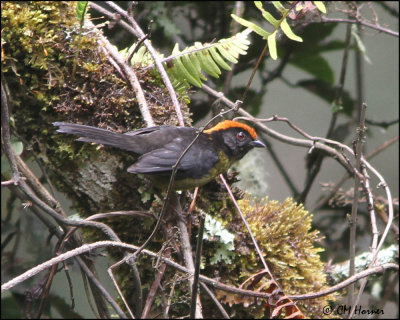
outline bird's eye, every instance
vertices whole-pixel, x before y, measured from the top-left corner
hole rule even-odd
[[[237,136],[238,140],[243,141],[244,140],[246,136],[245,136],[244,132],[241,131],[237,133]]]

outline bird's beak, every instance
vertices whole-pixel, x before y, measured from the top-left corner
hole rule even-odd
[[[251,141],[250,144],[251,147],[266,147],[266,145],[260,141],[256,139],[256,140]]]

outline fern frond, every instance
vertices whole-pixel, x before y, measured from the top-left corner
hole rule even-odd
[[[170,57],[164,58],[160,55],[161,62],[166,66],[166,69],[174,85],[178,86],[182,84],[187,87],[191,84],[201,88],[203,81],[207,80],[205,73],[218,79],[221,73],[221,68],[229,71],[231,68],[228,63],[237,63],[240,55],[246,55],[250,43],[248,36],[251,30],[247,29],[227,39],[222,39],[217,42],[201,44],[200,42],[195,42],[193,46],[187,47],[181,52],[177,43],[175,46]],[[153,60],[143,45],[132,57],[130,63],[135,66],[146,70],[154,67]],[[126,49],[122,51],[127,58],[130,52],[135,49],[135,44],[128,50]]]
[[[180,52],[178,44],[176,44],[171,56],[161,61],[164,62],[169,62],[174,65],[166,70],[180,83],[191,84],[201,88],[203,81],[207,80],[204,72],[217,79],[221,73],[221,68],[229,71],[231,68],[228,63],[229,62],[237,64],[240,55],[247,54],[247,50],[250,43],[247,37],[251,30],[246,28],[246,30],[230,38],[222,39],[215,43],[210,43],[202,44],[197,42],[192,46],[186,48]]]
[[[280,28],[287,37],[292,40],[302,42],[302,38],[298,36],[293,32],[286,19],[291,11],[292,7],[288,9],[283,6],[281,2],[277,1],[272,1],[272,3],[277,10],[281,15],[280,19],[277,19],[270,13],[264,9],[261,1],[254,1],[255,6],[259,9],[261,13],[265,20],[273,26],[274,30],[271,32],[266,31],[266,30],[254,23],[232,14],[231,15],[234,20],[240,24],[250,29],[268,41],[268,46],[271,58],[275,60],[277,59],[276,38],[276,34],[279,29]],[[326,9],[324,5],[321,1],[313,1],[315,7],[322,12],[326,14]]]

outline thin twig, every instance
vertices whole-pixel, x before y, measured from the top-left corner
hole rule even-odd
[[[375,25],[362,20],[343,19],[341,18],[328,18],[324,16],[321,16],[321,22],[316,21],[316,23],[322,23],[320,22],[328,23],[340,23],[359,24],[365,26],[396,37],[399,37],[399,33],[390,29],[382,27],[382,26]]]
[[[346,30],[345,41],[345,46],[342,59],[340,76],[336,91],[335,96],[333,103],[336,109],[337,110],[333,110],[327,132],[326,133],[326,138],[331,138],[336,126],[337,119],[339,110],[339,106],[343,105],[342,101],[343,89],[347,71],[348,59],[350,49],[351,39],[351,25],[348,26]],[[317,176],[320,171],[322,164],[325,158],[325,154],[318,154],[308,165],[307,175],[303,190],[300,194],[296,199],[298,202],[304,203],[312,187]]]
[[[311,212],[317,211],[317,210],[321,208],[333,197],[347,179],[351,178],[350,177],[349,173],[345,173],[343,177],[338,182],[334,184],[335,186],[333,190],[319,201],[318,202],[310,211]],[[369,160],[371,159],[388,147],[399,140],[399,136],[397,136],[385,142],[367,155],[366,154],[365,159]],[[386,220],[385,223],[387,222]]]
[[[84,288],[88,303],[90,308],[95,316],[99,319],[100,317],[96,311],[94,302],[92,298],[90,293],[88,284],[88,280],[84,273],[82,271],[81,275]]]
[[[136,37],[139,38],[136,32],[130,25],[120,18],[116,19],[115,14],[111,12],[94,2],[91,2],[90,5],[90,9],[93,9],[102,14],[107,16],[112,20],[116,22],[130,33]]]
[[[388,203],[388,208],[389,214],[388,221],[386,225],[385,229],[382,235],[377,248],[373,254],[373,258],[368,271],[375,265],[378,254],[383,245],[388,234],[390,230],[391,225],[393,221],[393,205],[391,193],[390,189],[387,184],[383,177],[380,173],[367,162],[365,161],[364,163],[370,171],[372,171],[379,179],[381,181],[379,185],[385,189],[387,195]],[[358,304],[364,289],[368,280],[367,276],[362,282],[354,305]],[[348,317],[352,317],[354,313],[353,309]]]
[[[123,294],[114,275],[112,270],[120,265],[124,263],[128,263],[129,259],[130,259],[130,255],[125,254],[125,257],[116,263],[110,266],[107,270],[108,273],[122,301],[126,307],[131,318],[135,318],[130,307]],[[134,270],[133,275],[136,283],[137,276],[137,272],[135,271]],[[134,260],[133,262],[129,262],[133,265],[136,265]],[[138,289],[141,291],[141,288]],[[141,301],[141,296],[140,299]],[[141,302],[140,305],[141,307]]]
[[[129,260],[130,255],[125,254],[125,258],[120,261],[126,262],[131,268],[134,281],[135,295],[135,313],[137,317],[140,317],[142,306],[142,302],[143,298],[141,288],[141,281],[139,272],[135,261]],[[139,215],[143,216],[150,216],[154,218],[155,217],[148,212],[142,211],[114,211],[116,212],[101,213],[92,215],[85,219],[85,221],[92,221],[105,218],[114,217],[119,215],[126,216],[135,216]],[[116,265],[115,264],[107,269],[109,275],[113,282],[115,287],[126,307],[131,317],[134,318],[134,316],[131,310],[129,305],[126,300],[112,272],[112,268]],[[57,254],[61,253],[63,249],[63,245],[65,245],[70,237],[77,229],[76,227],[70,229],[68,233],[65,236]],[[112,238],[112,240],[117,241],[121,241],[117,236]]]
[[[70,258],[99,248],[108,247],[124,248],[130,250],[136,250],[140,247],[120,242],[110,241],[100,241],[90,244],[86,244],[62,254],[32,268],[20,275],[3,284],[1,287],[1,292],[9,290],[15,286],[43,271],[51,267],[52,265],[57,264]],[[344,288],[350,284],[370,275],[379,273],[389,269],[399,270],[399,266],[394,263],[386,263],[363,271],[346,280],[335,286],[325,290],[315,293],[300,295],[294,295],[288,296],[289,299],[296,300],[303,300],[315,298],[327,295],[331,293]],[[252,297],[266,298],[270,298],[271,294],[267,293],[242,289],[220,283],[213,279],[200,275],[200,280],[214,287],[225,291]],[[165,262],[170,266],[182,272],[193,275],[188,269],[162,256],[161,260]],[[143,249],[143,253],[154,258],[155,258],[159,255],[146,249]]]
[[[230,68],[232,69],[228,71],[225,77],[225,80],[223,86],[223,91],[225,95],[229,95],[228,94],[230,90],[231,83],[233,76],[235,73],[235,65],[234,63],[230,63]],[[234,14],[237,16],[242,17],[242,16],[244,12],[244,2],[242,1],[235,1]],[[237,22],[233,19],[231,23],[230,34],[236,34],[239,32],[241,25]]]
[[[373,194],[370,187],[370,178],[368,173],[364,165],[362,165],[362,173],[365,178],[364,188],[367,195],[367,198],[368,210],[370,214],[371,228],[373,236],[373,238],[371,246],[371,250],[374,255],[375,250],[376,250],[379,238],[379,232],[377,227],[375,210],[374,209],[374,201]]]
[[[264,256],[261,250],[258,245],[257,241],[254,236],[251,229],[238,204],[230,188],[222,174],[220,174],[220,177],[224,184],[233,202],[241,217],[241,218],[247,229],[254,245],[265,270],[266,270],[272,279],[274,279],[274,278],[268,267],[268,266],[264,258]]]
[[[178,209],[180,209],[177,214],[178,218],[178,227],[180,231],[180,235],[182,251],[184,258],[184,262],[191,275],[189,278],[190,287],[193,288],[194,284],[194,280],[195,266],[193,261],[192,250],[190,242],[190,239],[187,227],[187,224],[182,215],[180,204],[179,203]],[[191,296],[191,300],[195,305],[191,311],[193,310],[195,315],[190,318],[196,319],[203,318],[201,300],[200,302],[200,297],[197,293],[197,289],[195,296]]]
[[[109,292],[105,289],[103,285],[92,272],[87,265],[83,262],[82,258],[78,257],[75,257],[80,267],[83,271],[90,281],[104,297],[107,302],[111,305],[118,315],[120,317],[124,319],[128,318],[127,317],[118,304],[113,298]],[[92,293],[93,291],[93,286],[92,288]]]
[[[43,162],[38,156],[35,152],[32,151],[32,143],[29,142],[23,137],[16,132],[16,130],[12,130],[12,134],[16,136],[17,138],[23,142],[25,150],[27,150],[33,156],[43,175],[47,184],[48,184],[50,190],[49,192],[52,196],[54,200],[54,202],[58,202],[55,199],[55,194],[53,185],[47,173],[47,171],[43,164]],[[58,203],[59,209],[63,210],[60,204]],[[40,145],[40,143],[36,138],[36,142]],[[57,203],[54,204],[57,205]]]
[[[15,158],[16,158],[11,146],[11,141],[9,121],[10,118],[9,113],[10,108],[8,102],[9,100],[7,96],[6,89],[7,85],[3,77],[1,77],[1,132],[2,146],[4,146],[4,152],[9,160],[10,165],[12,174],[12,180],[17,187],[21,180],[21,176],[17,166]]]
[[[98,35],[99,39],[99,44],[106,49],[108,53],[115,61],[123,71],[127,77],[131,86],[135,92],[136,99],[137,99],[140,111],[145,122],[147,127],[150,127],[155,125],[154,121],[152,117],[142,89],[139,81],[133,69],[126,63],[124,59],[114,46],[110,43],[106,37],[104,37],[99,31]],[[89,27],[97,29],[95,25],[89,20],[86,21]]]
[[[13,176],[13,180],[17,181],[20,187],[24,193],[31,201],[37,205],[33,207],[35,209],[40,208],[49,215],[53,217],[57,222],[63,225],[74,224],[74,221],[67,219],[62,216],[51,207],[38,198],[24,180],[25,179],[20,179],[20,175],[18,169],[17,160],[18,156],[14,152],[11,146],[10,138],[9,119],[9,111],[8,100],[4,90],[6,85],[2,77],[1,82],[1,116],[2,128],[1,133],[2,143],[6,155],[9,161]],[[91,281],[98,291],[102,293],[103,297],[111,304],[120,317],[126,317],[124,313],[108,292],[104,288],[101,284],[95,277],[92,272],[78,256],[77,261],[81,268]],[[99,227],[107,232],[109,231],[107,225],[104,228],[97,223],[90,222],[91,226]],[[61,237],[60,229],[57,229],[55,234]]]
[[[328,289],[320,291],[316,293],[312,293],[300,295],[292,295],[287,297],[293,300],[305,300],[312,299],[324,296],[340,290],[345,288],[351,284],[356,282],[371,275],[374,275],[378,273],[383,272],[388,269],[392,269],[399,270],[399,266],[394,263],[387,263],[375,267],[367,269],[352,276],[336,285],[331,287]]]
[[[359,191],[360,189],[360,179],[358,175],[355,175],[354,180],[354,194],[351,215],[349,219],[350,236],[349,241],[349,276],[353,276],[355,273],[355,247],[357,242],[356,239],[357,217],[358,213]],[[366,104],[363,103],[360,107],[361,107],[360,118],[359,126],[357,130],[358,134],[355,148],[356,164],[356,168],[361,172],[361,162],[362,152],[364,141],[366,135],[365,133],[366,129],[365,124]],[[353,283],[349,288],[348,299],[348,304],[354,308],[353,303],[353,298],[355,286]]]
[[[325,196],[320,200],[318,202],[314,207],[315,208],[311,208],[310,212],[314,212],[320,209],[333,197],[347,179],[351,178],[350,177],[349,173],[345,173],[343,177],[336,183],[333,185],[335,185],[334,189]],[[399,140],[399,136],[396,136],[386,141],[381,145],[367,155],[366,154],[365,159],[369,160],[371,159],[391,145]]]
[[[385,129],[386,129],[391,126],[399,123],[399,119],[396,119],[388,121],[377,121],[369,119],[366,119],[366,122],[368,125],[381,127]]]
[[[170,318],[168,316],[170,308],[171,304],[172,306],[172,301],[174,296],[176,283],[177,283],[177,279],[176,274],[173,279],[173,281],[169,295],[166,305],[165,309],[163,310],[164,314],[164,318],[166,319]]]
[[[246,98],[247,94],[252,82],[256,72],[257,71],[262,60],[268,47],[268,43],[267,41],[260,55],[259,56],[250,76],[244,92],[241,98],[242,101],[244,102]],[[289,9],[282,16],[276,24],[274,24],[274,29],[272,33],[276,32],[278,30],[281,23],[287,17],[291,11],[296,5],[298,1],[293,1],[290,5]]]
[[[198,287],[200,271],[200,267],[202,250],[203,239],[204,227],[205,219],[201,213],[199,216],[199,227],[197,241],[196,250],[194,275],[193,279],[191,299],[190,310],[190,318],[195,318],[197,306]]]
[[[144,39],[144,43],[151,55],[156,65],[162,79],[170,95],[173,104],[175,108],[176,115],[177,115],[179,125],[184,127],[184,121],[179,102],[171,82],[166,71],[165,70],[163,65],[160,61],[159,55],[151,44],[151,43],[148,39]],[[118,5],[111,1],[105,1],[108,5],[119,13],[123,17],[127,19],[133,28],[138,38],[141,39],[146,38],[144,33],[138,24],[125,10],[121,9]]]
[[[381,145],[374,150],[372,151],[364,157],[368,160],[374,157],[382,151],[391,145],[399,140],[399,136],[398,135],[392,138],[387,141],[386,141]]]
[[[140,39],[138,43],[137,43],[135,47],[129,55],[127,59],[126,60],[128,64],[129,64],[133,56],[137,51],[146,39],[149,39],[151,36],[151,25],[153,22],[153,20],[151,20],[149,25],[149,29],[148,34],[146,34],[144,38]]]
[[[355,58],[355,67],[356,89],[356,102],[355,106],[358,106],[353,114],[356,112],[357,116],[355,119],[358,124],[360,122],[361,112],[361,108],[362,104],[365,100],[365,75],[364,60],[363,53],[359,50],[355,50],[354,54]],[[358,36],[362,39],[363,34],[360,25],[357,25]]]
[[[156,293],[161,283],[161,281],[165,273],[166,269],[166,263],[162,263],[158,268],[155,268],[156,273],[154,281],[149,290],[144,308],[142,313],[141,318],[146,319],[149,317],[149,313],[150,311],[156,296]],[[166,258],[170,258],[172,254],[172,249],[168,247],[165,251],[165,256]]]
[[[212,291],[208,288],[206,284],[202,282],[200,282],[200,284],[202,287],[207,293],[211,298],[216,305],[219,310],[220,311],[223,318],[226,319],[230,319],[229,315],[228,314],[225,310],[222,305],[215,296]]]

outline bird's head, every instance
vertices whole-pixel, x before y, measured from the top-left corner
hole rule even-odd
[[[223,150],[231,159],[238,160],[242,158],[248,151],[255,147],[266,147],[264,143],[263,143],[257,139],[257,135],[254,129],[247,125],[236,121],[226,120],[219,123],[215,126],[203,132],[209,135],[214,139],[218,141],[221,146]]]

